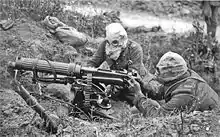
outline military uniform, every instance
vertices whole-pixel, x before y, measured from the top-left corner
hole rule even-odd
[[[87,66],[94,67],[98,67],[105,61],[107,62],[110,67],[111,70],[124,70],[124,69],[129,71],[136,70],[141,77],[143,77],[147,75],[147,71],[144,66],[143,61],[143,52],[141,46],[135,42],[130,40],[128,40],[127,45],[123,50],[117,60],[113,60],[109,58],[108,57],[105,52],[105,47],[107,43],[106,39],[105,41],[104,40],[100,45],[100,46],[95,54],[92,59],[88,61]]]
[[[160,87],[160,91],[157,93],[152,92],[154,91],[147,91],[148,95],[149,98],[156,99],[163,99],[165,100],[165,104],[164,104],[158,109],[150,109],[149,111],[149,106],[150,104],[153,108],[151,101],[152,103],[152,100],[147,98],[143,95],[139,94],[140,95],[136,95],[136,97],[133,102],[140,111],[146,115],[144,116],[155,115],[164,115],[172,112],[175,110],[186,110],[189,112],[196,110],[198,111],[211,110],[219,110],[220,104],[220,99],[217,93],[201,78],[198,74],[191,70],[188,70],[188,72],[178,79],[173,82],[168,83],[163,86]]]
[[[216,33],[216,31],[218,23],[218,9],[220,6],[220,1],[205,1],[201,2],[203,3],[203,14],[205,18],[205,21],[207,25],[207,32],[208,34],[211,33],[211,36],[214,37],[215,37]]]
[[[150,74],[151,75],[145,68],[143,62],[143,52],[141,46],[135,42],[130,40],[128,40],[126,47],[123,49],[118,59],[116,60],[110,59],[106,54],[105,49],[107,42],[108,41],[103,41],[95,54],[92,59],[88,61],[87,66],[94,67],[98,67],[105,61],[107,62],[110,67],[111,70],[119,70],[123,71],[125,68],[125,70],[130,71],[135,70],[141,77],[142,78],[150,78]],[[114,93],[111,94],[112,98],[112,99],[117,100],[123,101],[127,101],[128,104],[132,105],[133,94],[129,94],[127,91],[129,90],[127,88],[117,87],[118,86],[113,86],[114,90],[113,88]]]

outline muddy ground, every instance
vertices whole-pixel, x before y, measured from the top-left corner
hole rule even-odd
[[[59,126],[59,130],[57,134],[47,133],[43,124],[43,120],[28,106],[20,96],[11,89],[10,82],[12,78],[7,71],[7,62],[14,61],[17,56],[45,59],[69,63],[71,61],[85,63],[87,59],[91,57],[98,45],[90,42],[85,47],[75,48],[68,44],[62,43],[47,30],[43,25],[41,21],[45,16],[36,12],[31,12],[23,9],[21,14],[16,15],[17,10],[1,9],[1,20],[6,19],[10,16],[14,22],[13,27],[6,31],[0,28],[0,87],[0,136],[48,136],[52,137],[57,136],[63,136],[67,137],[76,136],[92,136],[96,137],[100,136],[113,137],[117,136],[121,137],[128,136],[171,136],[175,137],[186,136],[219,136],[220,132],[220,115],[212,112],[185,114],[180,114],[176,116],[171,116],[155,118],[144,118],[139,115],[135,115],[131,114],[129,106],[121,102],[114,102],[113,107],[119,120],[111,121],[104,119],[98,121],[89,122],[76,118],[67,116],[62,114],[61,110],[65,111],[65,105],[55,101],[43,98],[37,98],[42,105],[46,108],[47,112],[57,115],[62,119]],[[141,43],[145,54],[144,59],[145,66],[153,73],[154,71],[154,66],[160,57],[166,52],[170,50],[181,53],[190,45],[184,41],[194,41],[188,34],[166,34],[162,32],[150,32],[128,31],[129,37],[138,42]],[[117,9],[121,8],[141,12],[146,12],[153,15],[163,17],[169,16],[183,18],[191,20],[195,17],[201,19],[200,11],[198,2],[182,1],[178,2],[168,1],[130,1],[124,0],[120,1],[112,1],[102,0],[100,1],[92,1],[95,5],[106,6],[110,5]],[[86,17],[78,13],[64,12],[66,13],[59,12],[52,14],[71,27],[72,26],[94,38],[104,37],[104,27],[108,22],[112,22],[115,15],[110,14],[107,18],[103,16]],[[208,74],[198,70],[217,92],[220,90],[218,81],[213,82],[213,74]],[[36,92],[35,86],[31,81],[31,77],[25,78],[26,88],[31,92]],[[88,1],[81,1],[75,3],[88,4]],[[220,75],[216,74],[218,80]],[[196,34],[191,35],[196,36]]]

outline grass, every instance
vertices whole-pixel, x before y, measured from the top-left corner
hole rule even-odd
[[[48,15],[53,16],[57,16],[61,11],[62,13],[62,4],[60,0],[1,0],[0,3],[0,12],[2,12],[2,14],[3,18],[8,19],[6,18],[17,19],[23,17],[29,17],[35,20],[35,21],[39,21],[43,19]]]

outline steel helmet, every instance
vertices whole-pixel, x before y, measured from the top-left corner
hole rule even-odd
[[[183,58],[183,57],[176,53],[170,51],[166,53],[160,58],[160,59],[157,65],[156,64],[157,72],[157,77],[165,82],[171,81],[177,79],[187,72],[188,69],[186,61]]]

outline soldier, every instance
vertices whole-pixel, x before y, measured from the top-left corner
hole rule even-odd
[[[101,43],[97,51],[94,55],[91,60],[88,61],[87,66],[94,67],[100,67],[101,64],[107,64],[111,70],[122,70],[131,71],[135,70],[142,78],[149,74],[147,70],[145,68],[143,62],[143,52],[141,46],[127,37],[127,33],[120,23],[113,23],[106,26],[106,36],[105,40]]]
[[[164,115],[168,113],[174,112],[174,110],[186,111],[190,112],[196,110],[196,111],[213,110],[218,110],[220,106],[220,99],[217,93],[194,71],[189,69],[185,61],[179,54],[172,52],[168,52],[162,56],[157,65],[157,70],[156,77],[158,82],[162,83],[159,89],[158,94],[153,91],[145,91],[148,95],[148,99],[144,94],[143,96],[139,83],[133,79],[129,82],[129,92],[134,94],[135,98],[133,98],[133,103],[139,110],[141,112],[146,116],[157,114],[155,115]],[[158,107],[153,104],[151,99],[160,99],[160,100],[164,99],[166,102]],[[142,83],[144,88],[144,85],[149,83]],[[149,109],[149,107],[152,108],[154,109]]]
[[[220,1],[213,1],[207,0],[209,1],[203,1],[202,4],[203,13],[205,21],[207,25],[207,34],[212,34],[210,35],[214,38],[216,34],[216,31],[218,23],[218,9],[220,6]]]
[[[87,66],[94,67],[98,67],[104,62],[106,62],[110,68],[110,69],[115,70],[122,70],[120,71],[127,70],[129,71],[136,70],[142,77],[146,75],[146,70],[143,63],[143,52],[141,46],[127,37],[127,33],[120,23],[113,23],[106,26],[106,36],[105,40],[101,43],[97,51],[90,61],[88,61]]]

